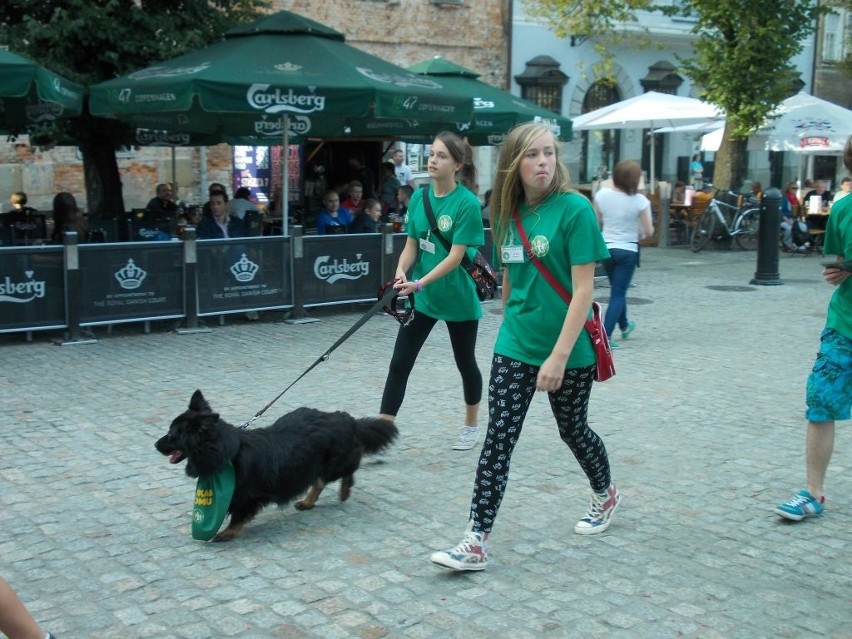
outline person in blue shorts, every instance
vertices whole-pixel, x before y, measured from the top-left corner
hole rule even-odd
[[[826,324],[821,336],[819,353],[807,383],[807,406],[806,417],[808,421],[806,444],[807,485],[788,501],[777,506],[774,512],[787,520],[798,521],[822,514],[825,506],[824,480],[833,450],[836,420],[849,420],[852,409],[852,271],[848,270],[852,256],[852,198],[844,198],[832,207],[824,238],[824,254],[837,256],[837,265],[824,266],[823,279],[836,288],[829,303]],[[848,171],[852,171],[852,136],[844,149],[844,163]]]

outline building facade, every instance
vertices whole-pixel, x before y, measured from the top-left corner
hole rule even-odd
[[[547,95],[555,110],[572,119],[581,114],[652,90],[681,96],[698,97],[698,92],[686,75],[677,71],[678,56],[687,57],[693,52],[693,20],[639,12],[637,24],[622,29],[622,42],[611,47],[613,84],[600,82],[595,70],[601,59],[593,41],[575,37],[558,38],[551,27],[542,20],[527,15],[524,0],[515,3],[512,44],[512,92],[535,99],[529,88],[537,76]],[[579,183],[590,183],[622,159],[641,160],[645,173],[650,173],[649,130],[625,130],[576,132],[573,141],[566,145],[566,158],[573,180]],[[655,134],[656,175],[669,182],[687,179],[689,158],[696,153],[702,153],[705,169],[712,173],[713,153],[701,152],[701,134],[693,132]],[[767,152],[750,152],[749,157],[749,178],[765,184],[795,177],[798,161],[795,157],[774,158],[771,165]],[[810,88],[814,57],[814,40],[812,36],[792,63],[799,69],[806,91]],[[646,28],[651,44],[640,45],[638,38]]]

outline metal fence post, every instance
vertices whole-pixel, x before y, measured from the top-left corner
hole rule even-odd
[[[284,322],[290,324],[301,324],[315,322],[320,320],[308,316],[303,307],[303,294],[301,285],[305,275],[303,233],[303,226],[297,225],[290,228],[291,252],[292,268],[293,308],[285,314]]]
[[[395,275],[396,263],[396,258],[394,248],[394,236],[393,225],[390,223],[386,223],[381,226],[382,238],[382,244],[383,248],[382,253],[382,284],[390,279]]]
[[[783,285],[779,271],[779,227],[781,198],[784,197],[778,188],[769,188],[764,192],[761,203],[759,218],[758,235],[757,268],[755,275],[749,284],[758,285]]]
[[[98,341],[91,332],[86,331],[84,338],[80,323],[80,279],[78,234],[74,232],[64,232],[64,264],[66,287],[66,309],[68,321],[68,337],[59,344],[64,345],[92,344]]]
[[[184,302],[186,317],[175,330],[176,333],[181,334],[208,333],[213,331],[202,322],[199,322],[198,313],[197,259],[197,252],[196,229],[190,226],[186,226],[183,233],[184,251]]]

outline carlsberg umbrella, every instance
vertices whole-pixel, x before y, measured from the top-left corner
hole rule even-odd
[[[41,126],[49,125],[61,118],[79,116],[82,111],[84,88],[41,66],[31,59],[0,48],[0,131],[11,133],[26,133]]]
[[[153,66],[91,87],[90,110],[94,116],[118,118],[143,128],[179,132],[215,133],[224,136],[282,137],[283,116],[288,116],[288,134],[301,137],[343,135],[345,119],[415,118],[426,121],[452,122],[469,120],[473,111],[473,97],[448,90],[440,80],[413,73],[346,44],[342,33],[286,10],[228,31],[223,41]]]

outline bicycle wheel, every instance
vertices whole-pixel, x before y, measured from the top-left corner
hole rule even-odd
[[[743,250],[756,250],[759,239],[758,235],[759,215],[758,209],[750,209],[743,212],[738,218],[733,233],[737,243]]]
[[[710,210],[706,210],[701,217],[693,232],[691,243],[691,249],[694,253],[702,250],[713,235],[715,230],[716,220],[715,213]]]

